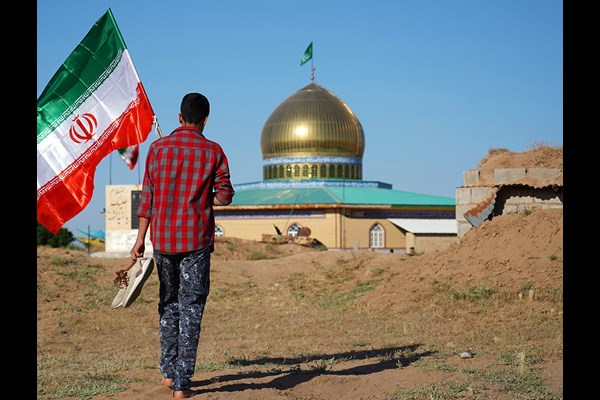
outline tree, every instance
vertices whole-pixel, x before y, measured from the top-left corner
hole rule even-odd
[[[37,245],[48,245],[54,248],[61,247],[66,247],[75,239],[73,234],[66,228],[62,228],[54,235],[42,225],[38,221],[37,226]]]

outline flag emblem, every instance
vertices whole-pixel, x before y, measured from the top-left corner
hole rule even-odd
[[[81,117],[77,115],[74,120],[74,123],[69,130],[69,135],[72,141],[79,144],[84,141],[86,142],[92,139],[94,131],[97,126],[97,120],[93,115],[89,113],[84,113]]]

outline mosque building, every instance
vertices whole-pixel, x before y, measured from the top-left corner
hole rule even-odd
[[[311,76],[311,83],[291,95],[276,107],[264,124],[260,139],[263,163],[262,169],[263,181],[233,185],[236,193],[230,206],[215,206],[215,236],[224,238],[231,237],[259,241],[294,241],[321,245],[331,250],[364,250],[405,253],[412,249],[418,253],[446,249],[458,240],[454,198],[422,194],[395,190],[387,183],[363,180],[363,156],[365,148],[365,134],[361,123],[347,104],[330,91],[314,82]],[[136,212],[141,185],[107,186],[106,199],[106,252],[128,250],[137,233]],[[127,243],[121,250],[119,243]]]
[[[329,249],[345,249],[406,252],[411,247],[423,251],[446,248],[456,240],[455,199],[451,198],[392,190],[392,185],[383,182],[362,180],[365,135],[361,123],[347,104],[330,91],[313,82],[287,97],[271,114],[263,127],[260,140],[263,162],[263,181],[234,185],[236,193],[232,204],[226,207],[216,207],[216,236],[228,236],[261,241],[269,234],[280,234],[285,238],[294,238],[306,234]]]

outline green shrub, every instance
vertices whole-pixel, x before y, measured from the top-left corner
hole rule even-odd
[[[62,228],[58,231],[56,235],[52,234],[51,232],[38,222],[37,225],[37,245],[48,245],[54,248],[61,247],[66,247],[75,239],[72,233],[66,228]]]

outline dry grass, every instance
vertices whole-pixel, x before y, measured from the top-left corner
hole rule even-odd
[[[399,299],[406,298],[401,307],[378,310],[369,309],[360,302],[397,277],[407,261],[396,262],[370,253],[340,253],[334,257],[313,252],[304,253],[304,267],[282,271],[276,276],[272,275],[273,264],[268,261],[231,261],[244,258],[232,248],[223,247],[230,261],[214,261],[212,287],[204,318],[197,372],[234,371],[240,376],[247,374],[302,376],[308,374],[325,376],[335,370],[346,369],[348,362],[372,360],[382,369],[418,368],[425,374],[438,374],[434,383],[425,380],[408,388],[399,387],[386,395],[388,399],[449,399],[469,396],[479,399],[561,399],[562,386],[549,386],[541,378],[541,367],[562,358],[562,296],[534,298],[479,286],[460,288],[438,282],[412,293],[398,293]],[[38,340],[38,398],[42,400],[59,399],[104,399],[121,392],[133,383],[145,381],[143,375],[155,374],[158,354],[157,317],[157,281],[154,273],[148,281],[140,298],[128,309],[111,310],[110,303],[115,293],[112,278],[116,269],[114,260],[97,259],[73,251],[63,255],[38,255],[38,276],[39,333]],[[456,356],[458,349],[472,348],[477,354],[474,363],[467,364]]]

